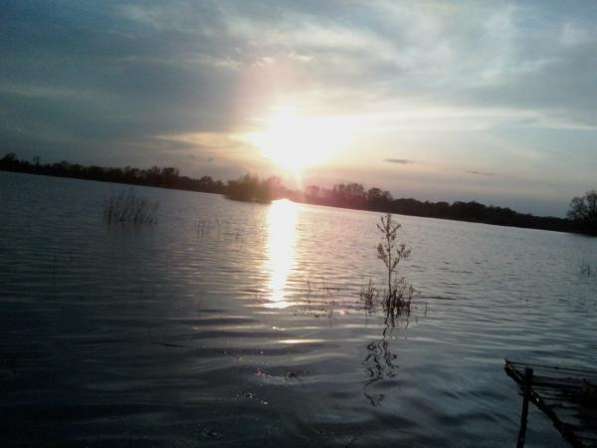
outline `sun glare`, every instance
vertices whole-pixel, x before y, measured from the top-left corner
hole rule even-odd
[[[298,173],[305,168],[321,164],[333,158],[348,142],[350,138],[350,131],[337,117],[310,117],[299,115],[294,107],[278,108],[263,123],[263,130],[248,135],[249,141],[261,151],[264,156],[268,158],[281,168],[293,173]]]
[[[290,274],[295,265],[296,235],[296,229],[298,213],[298,208],[296,204],[287,200],[274,201],[269,207],[268,216],[268,242],[267,247],[268,259],[266,265],[266,269],[270,276],[271,303],[265,306],[272,308],[285,308],[288,304],[285,298],[286,285]]]

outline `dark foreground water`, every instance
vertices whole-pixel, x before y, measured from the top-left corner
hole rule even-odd
[[[0,446],[315,446],[494,447],[515,446],[520,408],[519,391],[503,371],[503,358],[597,368],[597,239],[566,234],[398,216],[414,255],[402,271],[419,291],[416,310],[393,329],[385,327],[382,313],[365,311],[357,293],[370,277],[381,283],[382,266],[375,256],[377,214],[280,202],[269,206],[229,202],[221,196],[135,187],[137,195],[160,201],[159,220],[155,226],[107,226],[102,219],[103,200],[128,186],[35,176],[0,173]],[[541,414],[531,409],[528,447],[564,447],[564,442]],[[593,264],[593,277],[582,273],[582,264]]]

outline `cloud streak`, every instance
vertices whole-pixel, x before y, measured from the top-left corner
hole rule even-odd
[[[497,173],[484,171],[472,170],[467,170],[466,173],[469,174],[480,176],[490,177],[495,175]]]
[[[413,164],[415,163],[413,160],[396,158],[388,158],[384,159],[384,162],[395,164],[399,164],[404,165]]]

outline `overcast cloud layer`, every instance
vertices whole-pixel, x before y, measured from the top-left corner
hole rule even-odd
[[[311,170],[305,180],[329,183],[351,179],[388,188],[394,195],[436,200],[474,199],[538,213],[563,215],[571,197],[597,185],[597,4],[593,2],[495,2],[293,1],[83,1],[47,1],[5,0],[0,8],[0,131],[3,149],[28,158],[38,155],[45,161],[66,160],[111,165],[173,164],[189,175],[235,176],[248,170],[268,174],[276,170],[256,149],[238,136],[259,128],[259,117],[276,105],[292,102],[309,114],[338,117],[356,131],[342,158]]]

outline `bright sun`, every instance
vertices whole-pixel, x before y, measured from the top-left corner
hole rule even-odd
[[[248,141],[258,148],[268,158],[281,168],[296,174],[306,168],[326,162],[334,156],[349,141],[350,131],[337,117],[308,117],[299,115],[294,108],[277,108],[268,119],[264,120],[263,131],[248,134]]]

